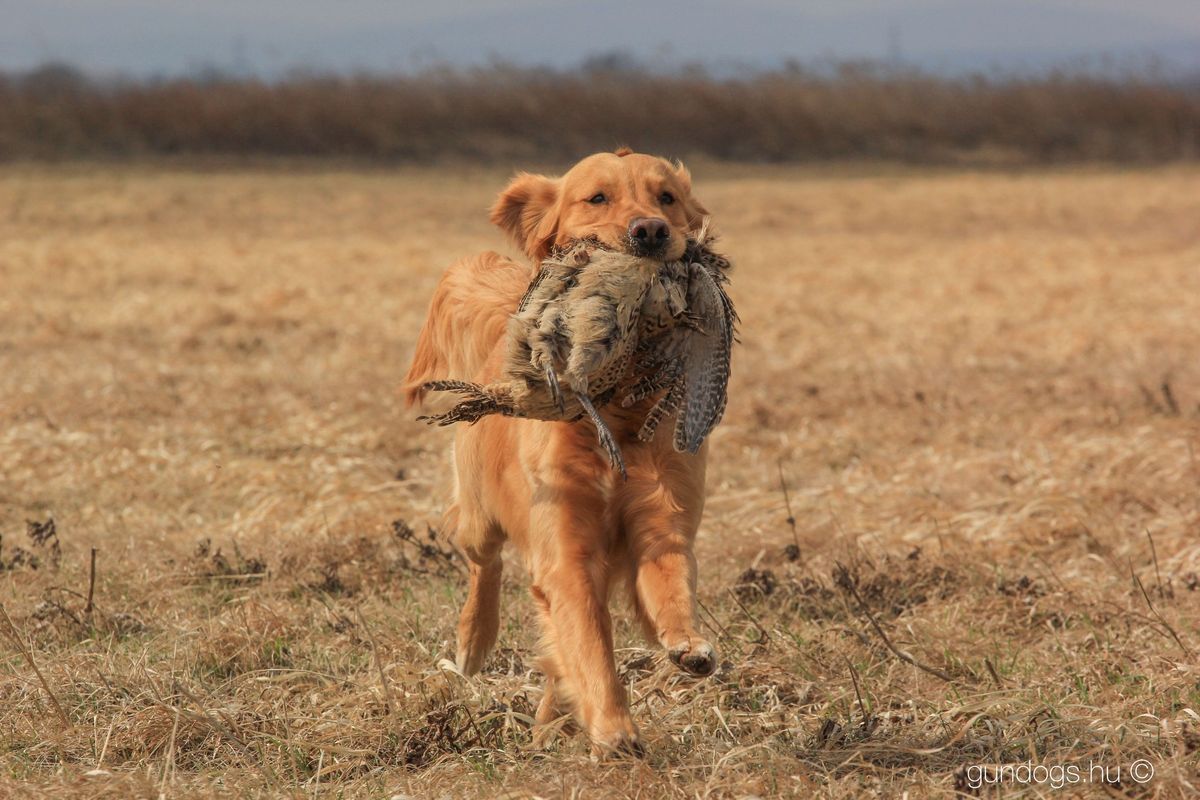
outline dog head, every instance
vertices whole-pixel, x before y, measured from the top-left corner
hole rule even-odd
[[[613,153],[600,153],[584,158],[559,179],[525,172],[518,175],[501,194],[491,210],[491,221],[507,233],[534,262],[542,261],[553,249],[579,239],[594,238],[615,249],[668,261],[682,257],[688,235],[697,230],[708,211],[692,196],[690,174],[683,165],[623,148]]]

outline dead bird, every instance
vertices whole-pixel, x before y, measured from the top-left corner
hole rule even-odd
[[[663,395],[651,409],[638,436],[648,442],[662,418],[678,411],[674,448],[694,453],[719,420],[725,407],[729,359],[737,317],[723,287],[730,262],[707,248],[711,240],[703,228],[679,261],[666,263],[608,249],[595,240],[584,240],[544,260],[508,325],[509,346],[502,381],[486,385],[462,381],[432,381],[423,385],[427,390],[456,392],[465,398],[448,412],[421,418],[440,425],[474,421],[491,414],[547,420],[573,421],[588,416],[613,467],[626,474],[620,448],[598,411],[623,390],[622,406],[630,406],[661,391]]]

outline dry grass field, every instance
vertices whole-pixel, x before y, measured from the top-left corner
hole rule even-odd
[[[1200,783],[1200,178],[1197,167],[977,173],[884,168],[774,169],[697,165],[697,193],[713,209],[736,267],[732,290],[744,322],[727,417],[712,439],[709,502],[698,545],[704,623],[724,662],[712,679],[688,679],[642,643],[621,613],[618,656],[649,753],[643,761],[592,761],[580,736],[560,735],[535,748],[528,722],[538,699],[533,613],[519,565],[507,571],[500,648],[480,679],[465,681],[446,666],[464,579],[435,531],[448,486],[448,431],[425,428],[400,406],[397,388],[435,280],[450,258],[503,244],[484,211],[506,176],[497,170],[395,171],[4,166],[0,179],[0,604],[0,796],[111,797],[539,797],[944,796],[979,793],[980,765],[1043,765],[1041,773],[1005,776],[1004,796],[1191,797]]]

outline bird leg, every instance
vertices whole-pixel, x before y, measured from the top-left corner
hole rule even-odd
[[[561,321],[560,314],[549,314],[530,335],[530,363],[536,368],[541,367],[552,400],[559,410],[561,415],[565,415],[565,404],[554,365],[554,355],[557,331],[557,327]]]
[[[595,426],[599,442],[606,452],[613,468],[617,469],[623,478],[627,478],[627,473],[620,449],[608,427],[589,398],[583,392],[576,392],[576,396],[581,405]]]

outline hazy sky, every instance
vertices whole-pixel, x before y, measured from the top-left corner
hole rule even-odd
[[[932,67],[1039,66],[1087,55],[1109,54],[1121,58],[1161,57],[1168,62],[1200,67],[1200,0],[811,0],[807,2],[684,0],[637,2],[633,0],[473,0],[435,3],[400,0],[206,0],[0,0],[0,68],[21,69],[49,60],[66,60],[100,73],[171,74],[208,66],[274,75],[292,68],[385,71],[417,68],[439,62],[475,66],[497,58],[525,64],[570,65],[590,53],[620,50],[661,64],[701,61],[769,66],[789,57],[801,59],[900,57],[910,62]]]

